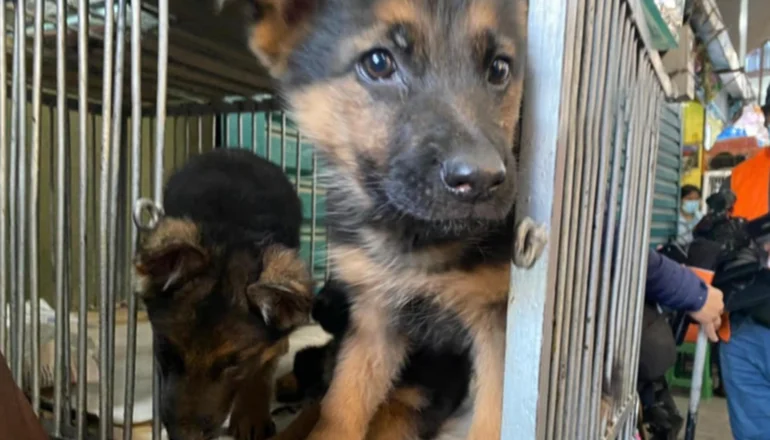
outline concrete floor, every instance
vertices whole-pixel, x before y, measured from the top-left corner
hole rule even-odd
[[[702,403],[699,407],[698,416],[698,423],[696,433],[696,440],[729,440],[733,438],[730,430],[728,414],[725,398],[715,397],[710,400]],[[688,396],[683,395],[674,397],[683,416],[687,415],[688,400]]]

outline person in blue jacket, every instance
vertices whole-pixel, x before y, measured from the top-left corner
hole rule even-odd
[[[722,311],[724,307],[722,291],[704,283],[694,272],[663,255],[651,250],[648,259],[645,296],[637,382],[637,390],[641,400],[644,419],[653,438],[675,438],[682,427],[684,420],[678,410],[665,380],[665,372],[676,363],[676,344],[671,327],[659,310],[658,305],[674,310],[689,312],[691,317],[705,328],[711,340],[716,341]]]
[[[717,331],[721,325],[721,317],[724,310],[723,293],[718,289],[703,282],[694,272],[659,253],[651,250],[648,258],[646,284],[646,300],[674,310],[690,312],[692,319],[701,324],[712,342],[718,342]]]

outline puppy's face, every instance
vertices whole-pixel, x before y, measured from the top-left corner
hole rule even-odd
[[[200,227],[190,221],[167,218],[143,241],[136,258],[135,265],[141,295],[146,305],[155,336],[155,353],[162,379],[161,418],[172,439],[207,439],[215,436],[225,420],[240,384],[260,373],[262,365],[276,355],[273,347],[285,333],[308,319],[312,299],[309,275],[295,251],[274,245],[265,249],[256,243],[237,246],[208,243]]]
[[[414,220],[459,231],[503,219],[511,209],[515,194],[516,165],[512,150],[514,130],[518,120],[524,67],[525,9],[524,0],[250,0],[254,22],[249,35],[249,47],[280,81],[284,94],[303,132],[313,140],[335,171],[330,185],[345,195],[338,198],[335,209],[350,209],[345,215],[368,215],[371,220]]]

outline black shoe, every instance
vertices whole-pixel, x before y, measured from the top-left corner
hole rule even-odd
[[[682,428],[685,420],[677,413],[670,413],[663,403],[659,403],[644,410],[644,419],[647,425],[652,440],[676,440],[679,432]]]

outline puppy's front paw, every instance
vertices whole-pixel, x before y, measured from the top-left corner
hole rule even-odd
[[[530,217],[525,217],[516,227],[515,232],[514,243],[513,262],[518,267],[527,269],[532,267],[542,254],[548,239],[548,235],[546,226],[537,224]]]
[[[230,420],[230,428],[228,432],[233,439],[238,440],[265,440],[275,435],[276,431],[275,424],[269,414],[259,414],[256,418],[254,414],[235,414],[235,410],[233,416]]]
[[[230,436],[236,440],[264,440],[273,437],[276,433],[276,426],[271,418],[263,418],[260,420],[253,420],[247,417],[241,417],[236,420],[232,420],[229,431]]]

